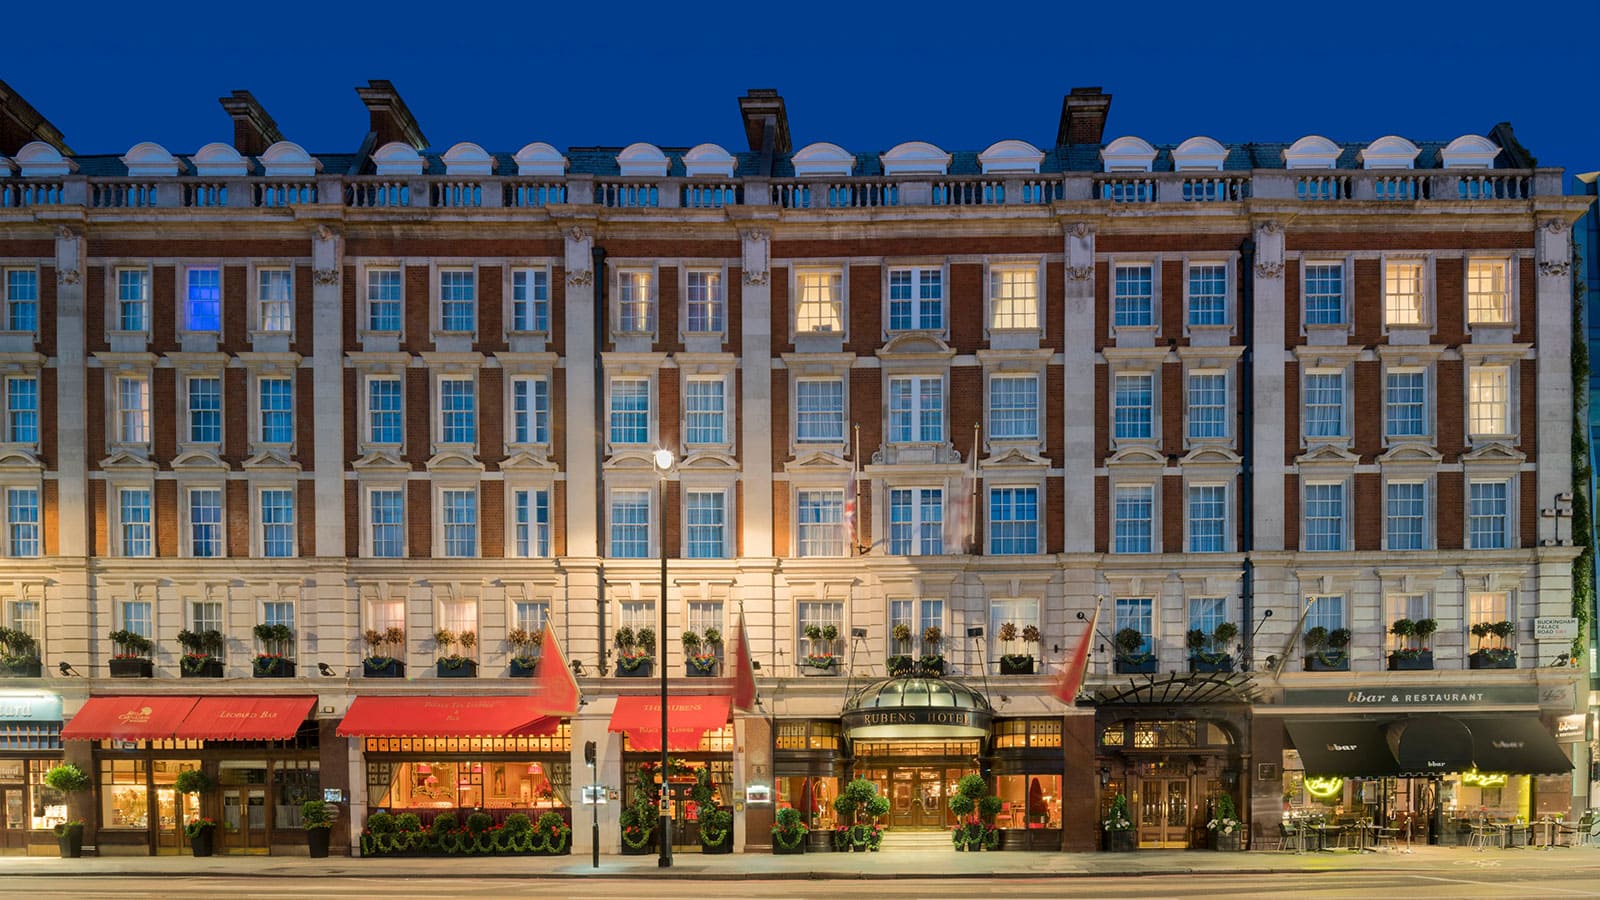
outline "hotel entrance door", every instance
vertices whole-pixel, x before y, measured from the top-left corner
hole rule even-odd
[[[1183,777],[1141,778],[1140,787],[1138,830],[1138,846],[1148,848],[1188,848],[1190,836],[1190,779]]]
[[[948,810],[947,799],[963,773],[960,769],[944,769],[932,767],[907,767],[891,770],[890,803],[890,824],[898,829],[942,829],[953,824],[953,817]]]

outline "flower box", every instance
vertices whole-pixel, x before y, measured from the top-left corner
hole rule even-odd
[[[224,678],[224,668],[221,660],[214,658],[197,659],[186,657],[180,661],[180,678]]]
[[[1434,660],[1432,651],[1423,651],[1415,655],[1390,654],[1388,658],[1388,671],[1426,671],[1434,669]]]
[[[1035,659],[1031,656],[1018,656],[1004,655],[1000,658],[999,669],[1001,675],[1033,675]]]
[[[510,661],[509,676],[516,678],[529,678],[535,676],[540,661],[538,657],[530,658],[513,657]]]
[[[685,676],[693,678],[707,678],[716,677],[719,663],[713,656],[708,667],[703,667],[698,663],[692,660],[685,662]]]
[[[733,851],[733,837],[731,833],[717,846],[706,845],[702,839],[701,846],[701,850],[702,854],[731,854]]]
[[[1469,655],[1469,669],[1517,669],[1517,657],[1515,651],[1503,654],[1479,650]]]
[[[630,844],[625,833],[620,843],[620,848],[621,855],[653,855],[657,852],[656,847],[656,834],[653,828],[641,847],[635,847]]]
[[[807,677],[817,677],[836,676],[838,672],[837,659],[833,657],[809,657],[800,663],[801,675]]]
[[[945,661],[943,656],[924,656],[917,662],[917,670],[920,674],[929,675],[942,676],[945,671]]]
[[[914,673],[915,667],[914,658],[908,655],[891,655],[886,660],[886,671],[891,676],[908,676]]]
[[[42,662],[38,659],[20,659],[6,664],[0,664],[0,676],[27,678],[42,678]]]
[[[1157,672],[1158,659],[1153,655],[1149,655],[1143,658],[1135,659],[1115,658],[1115,674],[1153,674]]]
[[[653,660],[647,658],[639,661],[631,668],[623,663],[623,659],[618,660],[615,672],[617,677],[634,678],[647,678],[651,676],[653,671]]]
[[[773,855],[804,855],[807,850],[809,831],[807,835],[801,835],[796,842],[794,847],[790,848],[784,846],[775,834],[773,838]]]
[[[1221,659],[1213,661],[1196,655],[1189,658],[1191,673],[1232,673],[1234,668],[1234,661],[1231,655],[1226,655]]]
[[[375,659],[370,657],[362,660],[363,676],[370,678],[404,678],[405,664],[398,659],[390,658]]]
[[[833,840],[833,830],[826,828],[813,828],[808,832],[805,843],[806,852],[810,853],[827,852],[835,852]]]
[[[1349,670],[1349,655],[1342,655],[1335,657],[1326,657],[1313,654],[1304,657],[1304,671],[1317,672],[1344,672]]]
[[[116,678],[153,678],[153,663],[151,659],[140,657],[125,657],[123,658],[114,658],[109,661],[110,676]]]
[[[436,677],[443,678],[475,678],[478,674],[478,664],[475,660],[458,657],[449,657],[442,659],[436,660]]]
[[[1213,830],[1211,840],[1211,846],[1214,851],[1225,852],[1236,852],[1241,850],[1241,840],[1243,825],[1237,827],[1230,833],[1224,833],[1221,829]]]
[[[296,662],[280,657],[266,657],[262,656],[255,659],[252,665],[252,675],[256,678],[294,678],[296,674]]]

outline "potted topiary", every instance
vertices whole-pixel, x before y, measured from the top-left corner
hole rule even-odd
[[[1206,827],[1212,834],[1212,849],[1219,851],[1237,851],[1241,849],[1241,837],[1244,830],[1232,796],[1227,793],[1218,793],[1213,808],[1213,815]]]
[[[878,818],[888,813],[890,804],[887,798],[879,795],[875,783],[862,777],[847,783],[833,803],[840,824],[836,827],[833,837],[835,849],[844,852],[877,852],[882,843],[882,829],[877,823]]]
[[[457,633],[447,629],[438,629],[434,635],[437,650],[441,654],[436,660],[436,676],[442,678],[475,678],[478,671],[478,664],[471,654],[476,645],[476,635],[474,631],[465,630]]]
[[[636,632],[628,626],[624,626],[616,632],[614,642],[618,652],[616,673],[618,677],[648,677],[652,674],[655,638],[654,630],[647,628],[641,628]]]
[[[930,625],[925,628],[922,636],[923,640],[923,652],[918,662],[917,670],[921,675],[943,675],[945,668],[945,660],[942,654],[942,646],[944,638],[941,626],[936,625]]]
[[[620,813],[622,855],[643,855],[654,852],[654,839],[658,818],[656,806],[659,790],[654,781],[654,763],[642,763],[631,777],[631,800]]]
[[[1120,674],[1154,674],[1158,660],[1156,654],[1142,650],[1147,637],[1137,629],[1129,627],[1118,631],[1112,639],[1116,649],[1115,660],[1115,673]]]
[[[306,800],[301,807],[302,821],[307,837],[310,858],[328,858],[331,840],[331,832],[334,822],[334,808],[322,800]]]
[[[296,673],[296,663],[291,659],[294,639],[293,631],[288,625],[281,623],[272,624],[260,623],[253,627],[252,632],[258,643],[259,648],[252,665],[253,678],[293,678]]]
[[[1238,633],[1238,627],[1230,622],[1221,622],[1208,635],[1201,629],[1191,629],[1186,635],[1185,643],[1189,650],[1190,671],[1194,673],[1229,673],[1233,671],[1233,658],[1229,650],[1232,642]]]
[[[21,629],[12,629],[0,627],[0,676],[37,678],[42,677],[42,666],[36,639]]]
[[[707,627],[703,634],[703,647],[705,655],[716,660],[719,667],[722,660],[724,643],[722,631],[714,627]]]
[[[833,651],[838,634],[837,626],[830,624],[823,626],[812,624],[804,627],[804,633],[810,644],[809,651],[801,667],[801,674],[805,676],[831,676],[837,674],[837,661]]]
[[[404,651],[405,643],[405,631],[398,627],[390,627],[382,631],[369,629],[363,633],[363,640],[368,649],[367,655],[362,661],[364,677],[375,678],[403,678],[405,671],[405,665],[401,655]]]
[[[1388,669],[1392,671],[1433,670],[1433,655],[1431,650],[1423,646],[1425,639],[1422,635],[1422,622],[1428,623],[1427,635],[1431,635],[1436,629],[1436,623],[1430,619],[1415,621],[1408,618],[1401,618],[1394,621],[1388,632],[1398,639],[1396,648],[1388,655]]]
[[[184,829],[194,856],[201,857],[213,855],[215,847],[215,821],[209,817],[201,816],[188,822]],[[174,783],[174,790],[180,795],[201,795],[211,792],[215,787],[215,782],[200,769],[188,769],[177,774]]]
[[[523,628],[517,628],[510,632],[507,639],[512,651],[510,659],[510,677],[532,677],[536,672],[542,650],[543,629],[531,632]]]
[[[1111,852],[1134,852],[1135,846],[1133,824],[1129,815],[1127,797],[1119,792],[1112,799],[1102,823],[1105,840],[1105,850]]]
[[[804,823],[799,811],[791,807],[784,807],[777,810],[775,823],[771,830],[775,855],[803,855],[806,849],[806,839],[809,829]]]
[[[221,678],[225,674],[220,654],[226,642],[220,630],[208,630],[197,632],[185,629],[178,633],[177,639],[184,651],[180,661],[180,678],[198,677]]]
[[[1331,631],[1321,625],[1307,630],[1303,637],[1305,650],[1304,671],[1321,672],[1348,671],[1349,659],[1346,649],[1350,640],[1350,633],[1348,629],[1338,628]]]
[[[1514,669],[1517,665],[1517,652],[1507,644],[1515,633],[1515,623],[1508,620],[1474,623],[1469,631],[1477,641],[1477,648],[1469,657],[1469,667],[1473,669]],[[1483,646],[1485,639],[1492,636],[1496,639],[1495,645],[1487,647]]]
[[[990,794],[987,783],[980,774],[973,773],[961,778],[957,786],[957,793],[949,799],[948,806],[958,820],[951,833],[953,847],[958,851],[994,850],[999,848],[1001,833],[994,825],[994,819],[1002,807],[1000,799]]]
[[[109,661],[110,676],[125,678],[153,678],[153,664],[149,656],[154,648],[153,642],[139,633],[124,629],[111,632],[109,637],[115,647],[113,656]]]
[[[894,652],[887,657],[886,668],[889,675],[894,676],[911,675],[914,669],[914,661],[912,655],[912,629],[908,623],[900,622],[894,625],[891,632],[894,643]]]
[[[1000,625],[997,635],[1002,644],[1002,653],[999,664],[1000,675],[1032,675],[1034,668],[1034,656],[1017,647],[1019,630],[1015,623],[1005,622]]]
[[[69,809],[72,795],[88,791],[92,788],[93,783],[89,776],[73,764],[64,764],[53,767],[44,773],[43,780],[45,785],[65,795],[68,799]],[[60,858],[81,858],[83,835],[85,824],[82,819],[70,819],[54,827],[54,832],[58,838]]]

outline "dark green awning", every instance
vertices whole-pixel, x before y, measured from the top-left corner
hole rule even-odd
[[[1317,719],[1313,720],[1288,720],[1284,724],[1309,776],[1377,777],[1397,775],[1397,769],[1380,722],[1349,719]]]
[[[1490,718],[1463,718],[1463,722],[1473,735],[1474,759],[1479,772],[1527,775],[1551,775],[1568,773],[1574,765],[1540,719],[1531,715],[1509,715]]]

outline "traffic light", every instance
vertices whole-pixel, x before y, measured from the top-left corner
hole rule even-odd
[[[592,767],[596,764],[597,752],[596,741],[586,741],[584,747],[584,754],[585,762]]]

